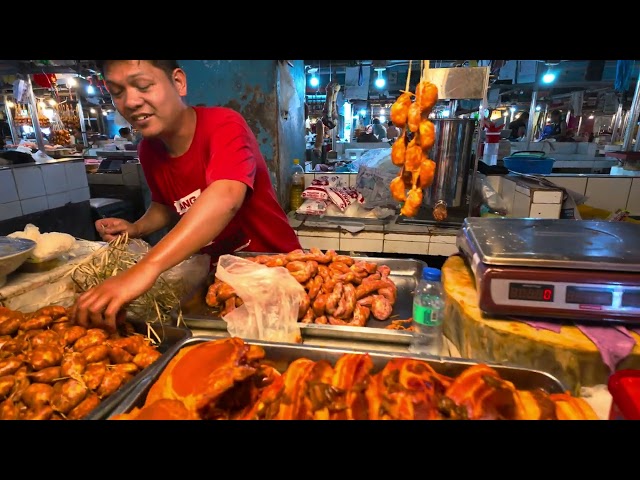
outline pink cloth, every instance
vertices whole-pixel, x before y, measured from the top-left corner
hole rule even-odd
[[[632,352],[636,342],[628,329],[623,326],[612,325],[610,326],[599,326],[576,324],[575,326],[596,345],[601,355],[603,361],[609,368],[611,373],[615,372],[617,365]],[[560,334],[561,328],[561,323],[538,321],[521,321],[539,330],[546,329]],[[640,328],[633,328],[634,332],[640,334]]]
[[[632,351],[636,343],[634,339],[626,328],[622,326],[596,326],[576,325],[596,346],[599,350],[604,363],[609,367],[611,373],[615,372],[618,363],[629,355]]]

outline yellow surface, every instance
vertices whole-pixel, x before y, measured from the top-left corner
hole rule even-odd
[[[584,204],[578,206],[578,210],[582,219],[585,220],[606,220],[612,212],[606,210],[593,207]],[[640,221],[627,217],[622,221],[633,223],[640,223]]]
[[[560,334],[547,330],[538,330],[524,323],[485,317],[478,307],[474,276],[461,256],[453,255],[446,260],[442,269],[443,284],[447,297],[444,331],[446,335],[459,350],[462,356],[480,360],[511,364],[545,371],[556,377],[573,393],[577,393],[581,387],[607,383],[610,372],[593,342],[574,326],[562,326]],[[640,349],[638,345],[639,335],[632,333],[636,341],[636,345],[631,355],[619,363],[618,368],[633,368],[640,369]]]

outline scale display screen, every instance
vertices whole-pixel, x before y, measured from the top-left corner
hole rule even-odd
[[[622,297],[621,306],[624,307],[631,307],[640,308],[640,290],[635,291],[627,291],[623,293]]]
[[[509,285],[509,299],[516,300],[546,302],[553,302],[554,298],[554,285],[546,284],[514,283],[512,281]]]
[[[613,302],[613,293],[609,290],[575,286],[567,286],[566,291],[566,303],[586,305],[594,305],[611,306]]]

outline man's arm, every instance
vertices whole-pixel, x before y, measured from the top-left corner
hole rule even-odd
[[[136,238],[144,237],[153,233],[169,225],[174,220],[176,216],[172,210],[167,206],[157,202],[152,201],[149,207],[143,216],[133,223],[136,230]]]
[[[233,218],[243,204],[247,190],[247,185],[241,182],[233,180],[218,180],[209,185],[171,231],[145,255],[138,265],[148,267],[159,275],[191,256],[218,236]]]

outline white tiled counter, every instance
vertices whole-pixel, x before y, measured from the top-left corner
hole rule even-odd
[[[0,221],[61,207],[69,203],[78,203],[90,200],[90,194],[83,158],[65,158],[43,163],[27,164],[0,168]]]
[[[415,255],[431,255],[447,257],[457,252],[456,241],[457,228],[442,229],[431,226],[409,225],[402,225],[396,224],[396,217],[384,224],[365,225],[364,229],[356,233],[352,233],[338,226],[326,227],[329,222],[321,219],[311,219],[297,220],[292,211],[289,215],[290,224],[296,232],[303,248],[307,249],[313,247],[319,248],[323,250],[331,249],[348,252],[355,252],[380,255],[385,253]],[[359,219],[348,219],[353,222]]]

